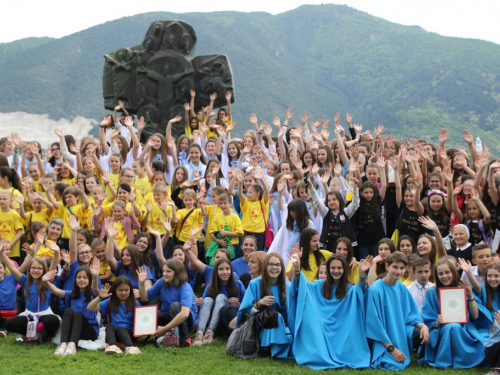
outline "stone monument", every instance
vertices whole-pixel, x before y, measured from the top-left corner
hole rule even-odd
[[[226,105],[225,92],[232,91],[232,102],[234,102],[234,87],[232,71],[228,57],[224,55],[213,55],[192,57],[197,39],[194,29],[188,24],[182,21],[155,21],[150,26],[141,45],[130,48],[121,48],[104,56],[103,87],[104,107],[109,110],[113,110],[117,104],[118,100],[122,100],[128,112],[144,118],[146,125],[141,137],[142,142],[154,133],[165,134],[167,122],[177,115],[181,115],[183,120],[173,125],[172,133],[175,138],[184,133],[184,119],[185,111],[182,104],[191,102],[190,89],[196,90],[195,111],[210,104],[210,94],[216,92],[217,96],[214,107]]]

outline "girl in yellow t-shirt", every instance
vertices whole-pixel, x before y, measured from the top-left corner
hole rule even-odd
[[[11,192],[7,190],[0,190],[0,234],[1,238],[9,242],[8,246],[11,248],[10,258],[16,258],[20,257],[20,245],[19,241],[24,232],[20,216],[17,211],[11,208],[11,205],[13,201]],[[1,169],[7,167],[2,167]]]
[[[136,188],[144,197],[148,193],[151,187],[151,184],[145,169],[145,162],[143,158],[139,158],[134,160],[132,164],[133,173],[137,176],[132,180],[132,186]]]
[[[201,201],[200,204],[200,208],[196,208],[195,204],[197,197],[195,191],[191,189],[186,189],[183,194],[183,202],[186,207],[177,211],[177,219],[178,221],[176,226],[175,235],[178,242],[183,243],[187,241],[191,236],[191,231],[203,225],[203,217],[205,213],[205,208]],[[201,231],[197,235],[196,240],[200,239]]]
[[[306,228],[301,232],[299,246],[301,253],[301,270],[309,281],[313,281],[317,279],[318,270],[321,264],[329,259],[332,254],[331,252],[324,250],[319,250],[319,233],[314,229],[310,228]],[[293,263],[289,262],[287,269],[287,275],[290,280],[293,278],[295,271],[293,267]]]
[[[0,167],[0,190],[8,190],[11,194],[11,203],[13,204],[13,208],[19,213],[20,211],[19,202],[12,200],[13,196],[18,196],[24,199],[24,195],[21,193],[22,189],[21,181],[16,171],[13,169],[6,166],[2,166],[4,167]]]

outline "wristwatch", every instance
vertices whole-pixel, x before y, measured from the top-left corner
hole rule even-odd
[[[390,353],[392,353],[394,350],[396,348],[392,345],[390,345],[387,347],[387,351]]]

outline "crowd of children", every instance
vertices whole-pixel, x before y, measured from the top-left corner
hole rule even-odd
[[[88,135],[79,142],[59,129],[44,155],[39,143],[10,133],[0,140],[0,337],[16,333],[27,341],[48,339],[61,333],[55,355],[75,355],[79,340],[97,340],[104,325],[107,354],[140,353],[133,326],[135,306],[158,305],[158,328],[154,335],[161,342],[186,347],[211,343],[216,335],[229,334],[256,313],[263,320],[259,334],[260,355],[291,359],[316,369],[351,367],[402,370],[414,354],[420,363],[443,368],[466,368],[489,364],[494,374],[500,366],[499,258],[500,222],[498,218],[500,162],[465,129],[462,136],[467,147],[447,147],[448,130],[439,130],[438,145],[422,139],[397,140],[380,125],[372,132],[353,122],[349,113],[344,128],[337,113],[331,126],[329,120],[313,120],[307,112],[292,126],[293,112],[288,108],[283,124],[279,117],[259,125],[254,113],[242,138],[230,137],[236,125],[231,116],[231,92],[226,93],[227,107],[213,112],[214,93],[209,106],[195,113],[193,105],[196,92],[191,91],[193,104],[186,104],[185,135],[174,140],[170,128],[183,117],[178,116],[169,121],[165,135],[157,133],[140,143],[144,121],[128,114],[123,102],[101,122],[98,139]],[[467,296],[468,323],[443,323],[439,295],[440,288],[463,287]]]

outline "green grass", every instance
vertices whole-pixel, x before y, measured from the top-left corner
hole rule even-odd
[[[117,356],[113,357],[104,355],[102,351],[90,351],[79,349],[76,356],[62,357],[52,355],[56,347],[52,344],[21,343],[15,341],[15,335],[9,335],[6,339],[0,340],[0,373],[12,375],[17,374],[25,374],[36,370],[36,375],[49,374],[133,374],[267,374],[319,374],[306,367],[299,367],[294,361],[282,360],[258,359],[244,361],[228,356],[225,351],[225,340],[215,340],[213,344],[183,349],[176,348],[158,349],[151,344],[139,345],[143,354],[136,356]],[[421,366],[414,360],[409,368],[401,373],[408,374],[423,374],[427,375],[448,373],[459,374],[486,374],[488,370],[480,368],[464,370],[439,370]],[[371,375],[390,373],[380,370],[363,370],[363,373]],[[336,370],[335,374],[354,374],[360,370]]]

